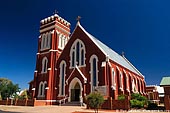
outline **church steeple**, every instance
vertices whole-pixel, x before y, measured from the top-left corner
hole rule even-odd
[[[40,35],[38,41],[38,51],[37,56],[36,67],[34,75],[34,85],[35,91],[32,96],[38,99],[49,100],[53,100],[53,99],[55,96],[50,95],[55,93],[52,93],[55,91],[54,87],[55,74],[54,76],[55,70],[56,72],[55,66],[58,60],[58,59],[64,48],[69,39],[70,31],[70,23],[61,17],[57,14],[57,11],[55,11],[55,13],[51,16],[41,20],[40,23],[40,31],[39,29]]]

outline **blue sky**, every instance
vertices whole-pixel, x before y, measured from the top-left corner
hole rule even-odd
[[[168,0],[97,0],[3,0],[0,4],[0,77],[10,78],[14,83],[18,83],[22,89],[29,87],[27,83],[33,79],[34,72],[35,68],[38,38],[39,34],[39,25],[40,20],[52,15],[55,9],[59,12],[58,14],[65,19],[71,23],[71,32],[74,28],[76,23],[76,18],[78,15],[82,17],[81,24],[87,31],[107,45],[118,53],[120,54],[123,50],[127,59],[145,76],[145,78],[147,85],[155,84],[159,85],[162,77],[170,75],[170,6],[169,8],[170,1]]]

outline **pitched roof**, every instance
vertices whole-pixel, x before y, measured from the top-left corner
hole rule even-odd
[[[169,85],[170,87],[170,77],[163,77],[161,81],[160,86],[165,86]]]
[[[81,26],[79,22],[78,22],[76,27],[79,26],[86,34],[97,46],[105,55],[109,57],[109,59],[110,59],[115,62],[119,64],[133,72],[139,75],[143,76],[129,61],[123,56],[120,55],[104,44],[96,38],[90,34]]]

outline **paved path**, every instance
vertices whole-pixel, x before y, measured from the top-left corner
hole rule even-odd
[[[0,105],[0,113],[70,113],[80,111],[93,111],[91,110],[86,110],[85,107],[73,106],[38,106],[34,107],[22,106],[4,106]]]
[[[34,107],[22,106],[8,106],[0,105],[0,113],[94,113],[94,111],[92,110],[88,110],[84,107],[74,106],[38,106]],[[159,111],[130,111],[127,113],[159,113],[157,112]],[[99,113],[110,113],[115,112],[117,111],[109,110],[100,110]],[[159,112],[160,113],[169,113],[167,112]],[[120,111],[119,113],[121,112],[122,113],[124,112],[125,113],[125,111]]]

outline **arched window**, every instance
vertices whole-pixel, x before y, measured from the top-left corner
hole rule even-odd
[[[72,54],[72,67],[75,67],[75,51],[73,51]]]
[[[80,58],[79,60],[80,54],[80,47],[79,42],[77,42],[76,47],[76,62],[79,67],[79,62]]]
[[[71,48],[70,53],[70,60],[71,58],[70,63],[71,63],[70,67],[75,67],[76,65],[79,66],[85,66],[85,46],[83,42],[79,39],[75,40]]]
[[[48,31],[45,35],[45,32],[42,36],[41,43],[41,50],[49,49],[51,45],[51,32],[48,33]]]
[[[48,72],[47,71],[48,64],[47,66],[48,62],[48,61],[47,57],[44,57],[42,61],[42,71],[40,72],[44,73]]]
[[[84,49],[82,49],[81,52],[81,65],[82,65],[86,64],[84,62]]]
[[[38,97],[45,97],[45,90],[47,82],[45,81],[43,82],[42,80],[39,84],[39,88]]]
[[[126,78],[126,87],[127,89],[125,90],[129,91],[129,77],[127,73]]]
[[[133,77],[132,84],[132,92],[135,93],[136,91],[136,86],[134,78]]]
[[[122,83],[123,77],[122,72],[120,72],[119,81],[120,89],[123,90],[123,81]]]
[[[65,35],[61,34],[60,33],[59,38],[58,48],[63,50],[67,42],[67,37]]]
[[[66,95],[65,94],[65,81],[66,69],[66,65],[65,61],[62,61],[60,64],[60,83],[59,87],[60,91],[59,94],[62,96]]]
[[[45,35],[44,33],[41,37],[41,50],[43,50],[45,46]]]
[[[43,83],[42,80],[39,84],[39,88],[38,97],[42,97],[43,95]]]
[[[115,91],[116,87],[115,74],[115,72],[113,68],[112,69],[112,87]]]
[[[97,87],[99,82],[98,81],[98,57],[96,55],[92,55],[90,59],[90,67],[91,81],[91,92],[95,90],[95,87]]]
[[[51,46],[51,32],[49,32],[48,35],[48,39],[47,48],[49,49]]]

